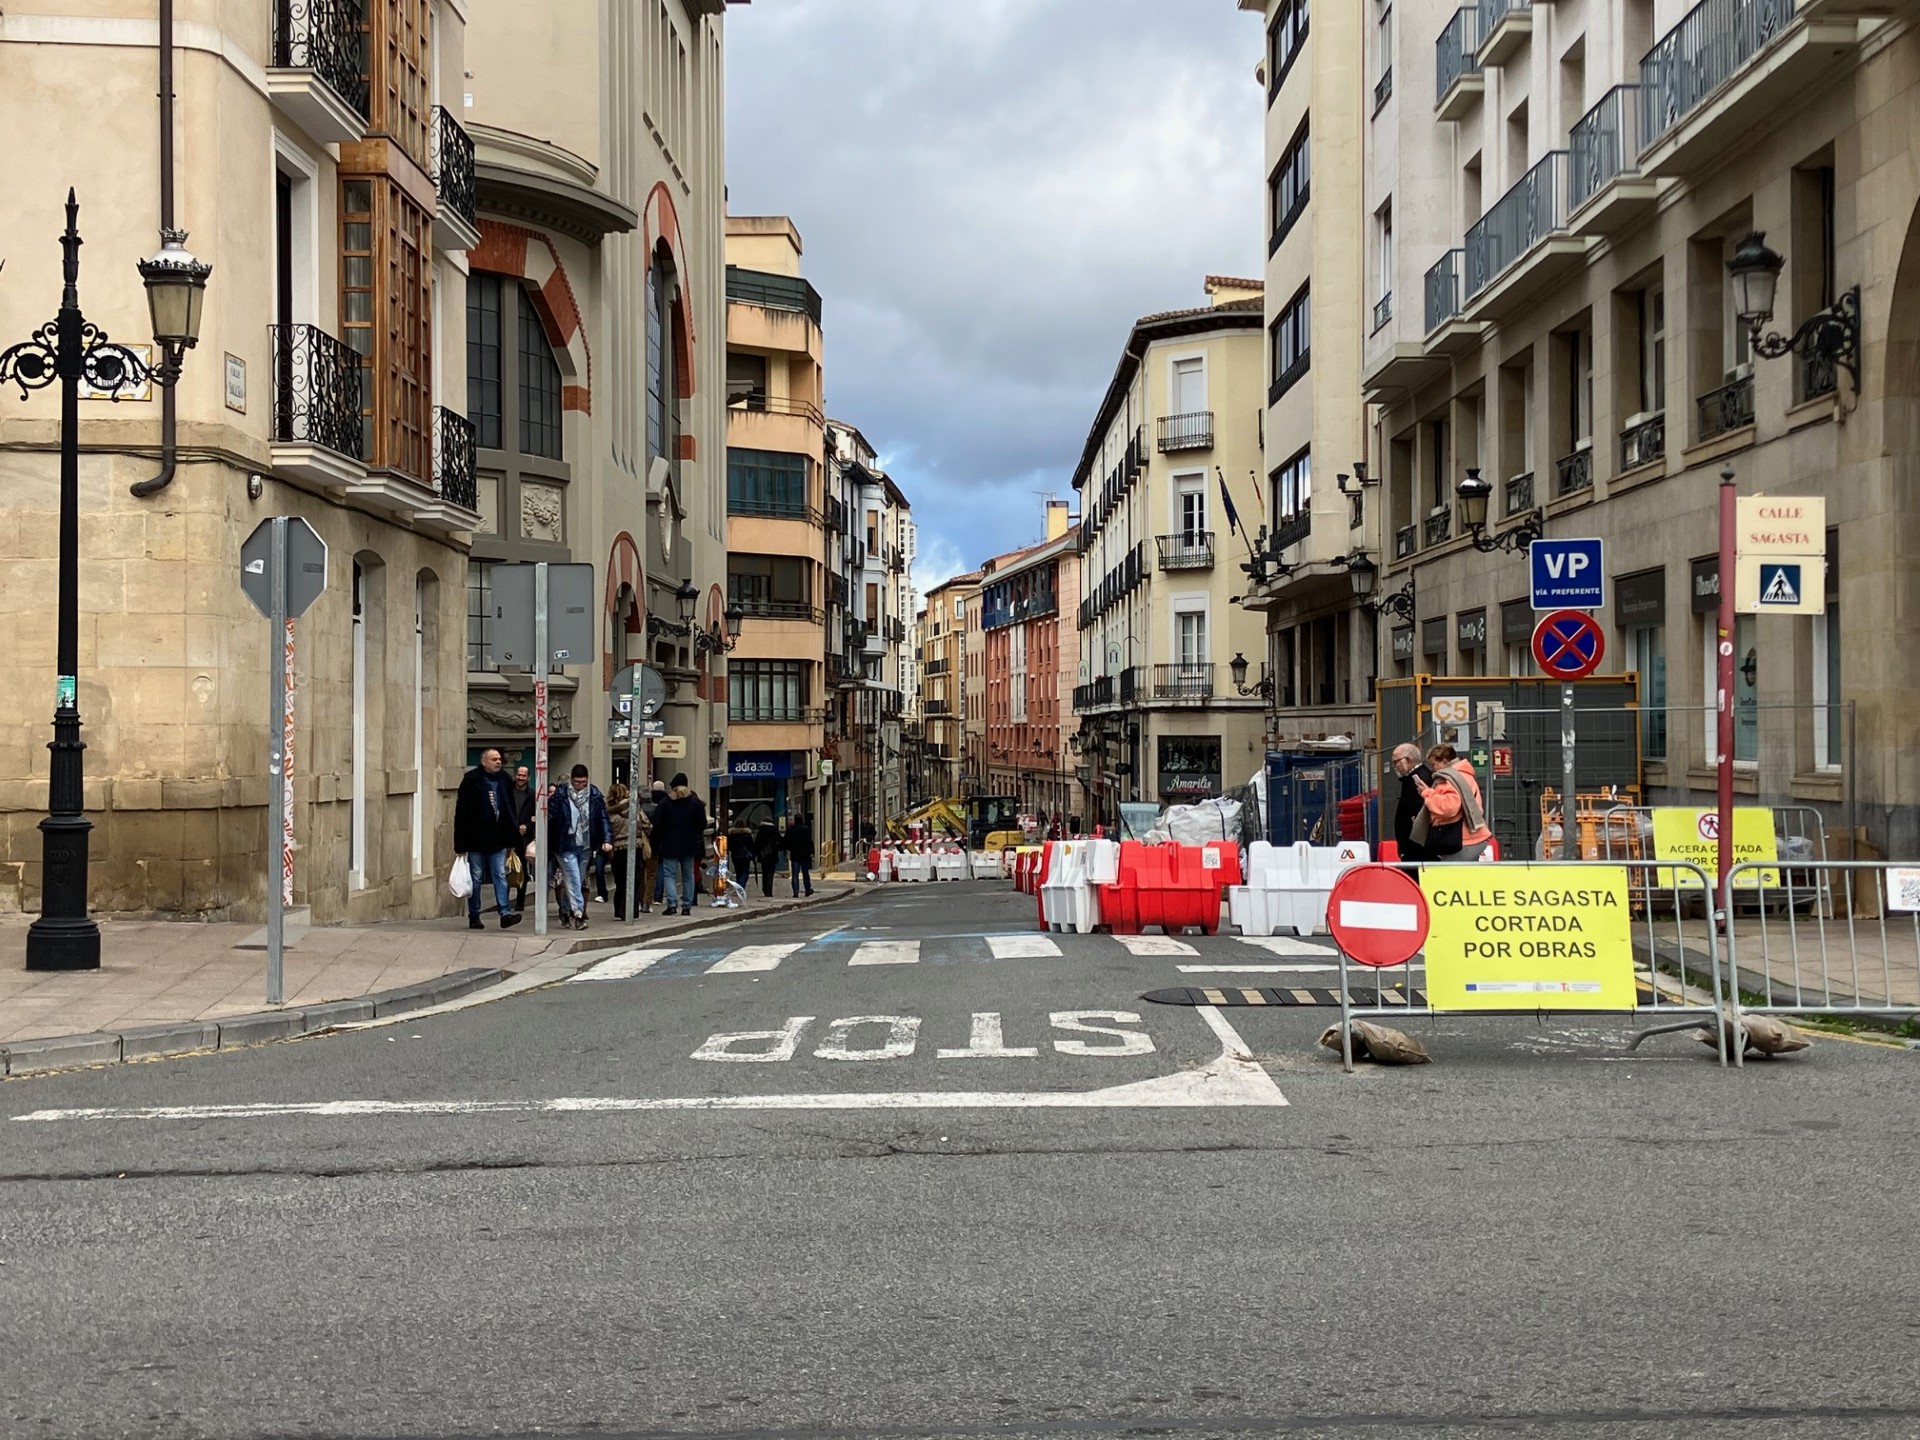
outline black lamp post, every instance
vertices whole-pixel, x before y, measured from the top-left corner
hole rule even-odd
[[[43,838],[42,908],[26,935],[26,968],[44,971],[100,968],[100,933],[88,910],[89,838],[92,826],[84,814],[84,749],[77,699],[79,461],[78,456],[78,397],[82,379],[93,394],[114,400],[150,381],[171,387],[180,377],[185,352],[197,343],[205,287],[212,268],[184,249],[185,231],[163,230],[161,251],[137,265],[147,294],[154,339],[161,352],[160,364],[152,365],[84,318],[76,292],[82,239],[77,230],[78,199],[70,188],[63,237],[63,293],[58,315],[22,342],[0,352],[0,382],[17,385],[23,397],[59,382],[61,393],[60,466],[55,714],[49,777],[49,812],[39,825]]]
[[[1764,244],[1764,232],[1752,231],[1740,242],[1728,264],[1736,315],[1748,327],[1752,352],[1760,358],[1775,359],[1797,352],[1809,360],[1844,367],[1859,392],[1860,290],[1857,284],[1839,296],[1832,306],[1809,317],[1790,337],[1762,331],[1773,315],[1778,276],[1784,265],[1783,258]]]
[[[1271,701],[1274,695],[1274,683],[1270,676],[1264,675],[1252,687],[1245,684],[1249,670],[1249,663],[1243,653],[1237,652],[1229,663],[1229,671],[1236,690],[1242,696],[1255,696]]]
[[[1378,566],[1363,552],[1357,552],[1348,558],[1347,564],[1354,593],[1361,609],[1376,618],[1383,613],[1390,613],[1403,620],[1412,621],[1415,607],[1414,580],[1410,574],[1400,591],[1376,599],[1372,598],[1378,587]]]
[[[1456,490],[1463,522],[1473,548],[1480,553],[1489,554],[1501,551],[1521,552],[1527,549],[1533,541],[1540,538],[1544,516],[1537,509],[1519,524],[1499,535],[1489,535],[1486,531],[1487,514],[1494,487],[1482,477],[1479,468],[1469,468]]]
[[[692,620],[700,591],[690,579],[685,581],[673,592],[681,619],[676,623],[651,614],[647,618],[647,628],[649,635],[669,634],[679,638],[688,638],[694,635]]]

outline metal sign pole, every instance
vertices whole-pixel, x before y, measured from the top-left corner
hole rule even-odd
[[[282,834],[282,895],[284,907],[292,907],[294,899],[294,854],[295,846],[294,813],[291,785],[294,764],[295,629],[291,615],[285,619],[282,663],[283,677],[283,706],[282,721],[283,741],[281,826]]]
[[[1719,497],[1719,556],[1716,655],[1717,718],[1717,807],[1716,870],[1717,920],[1724,928],[1731,920],[1729,877],[1733,854],[1734,640],[1736,625],[1734,569],[1736,565],[1737,533],[1737,497],[1734,471],[1729,464],[1721,471]]]
[[[1574,862],[1580,858],[1576,841],[1575,760],[1576,728],[1575,687],[1570,681],[1562,685],[1561,698],[1562,720],[1562,795],[1563,859]]]
[[[548,606],[548,562],[537,562],[535,566],[534,593],[534,679],[536,802],[535,831],[535,865],[541,869],[531,877],[537,897],[534,919],[534,934],[543,937],[548,933],[548,874],[553,872],[549,843],[548,805],[546,795],[549,767],[548,738],[548,686],[551,658]]]
[[[269,729],[270,816],[284,815],[287,802],[286,737],[287,674],[283,656],[282,663],[272,666],[273,675]],[[269,1005],[283,1004],[284,900],[284,860],[280,876],[269,872],[268,887],[266,1000]],[[271,635],[280,641],[291,627],[287,614],[288,550],[287,517],[273,517],[268,571]]]
[[[638,830],[642,792],[640,771],[642,747],[641,690],[642,666],[637,663],[633,666],[629,692],[629,760],[628,837],[626,853],[626,912],[621,919],[631,924],[638,914],[641,875],[637,864]]]

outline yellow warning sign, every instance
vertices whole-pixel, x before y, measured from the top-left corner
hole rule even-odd
[[[1654,859],[1690,862],[1711,878],[1717,874],[1718,811],[1663,806],[1652,811]],[[1736,807],[1733,813],[1733,863],[1770,862],[1779,859],[1772,812],[1762,807]],[[1705,888],[1700,876],[1685,870],[1656,871],[1655,888],[1699,890]],[[1782,884],[1777,870],[1752,870],[1736,876],[1736,889],[1777,888]]]
[[[1470,1011],[1629,1011],[1636,1008],[1626,867],[1464,864],[1423,866],[1419,877],[1430,908],[1431,926],[1424,954],[1429,1002],[1437,1010]]]

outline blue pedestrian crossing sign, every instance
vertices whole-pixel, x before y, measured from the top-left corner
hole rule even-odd
[[[1604,547],[1601,538],[1582,539],[1536,539],[1530,544],[1529,553],[1532,608],[1537,611],[1567,609],[1592,610],[1604,607]]]
[[[1759,604],[1764,608],[1797,608],[1802,594],[1802,567],[1799,563],[1772,562],[1762,564],[1760,572],[1760,592]]]
[[[1825,557],[1818,555],[1789,555],[1767,557],[1741,556],[1736,563],[1735,610],[1742,614],[1819,615],[1825,611],[1827,584]]]

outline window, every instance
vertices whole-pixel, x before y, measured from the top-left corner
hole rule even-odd
[[[1641,685],[1642,757],[1647,760],[1664,761],[1667,757],[1667,681],[1663,625],[1650,625],[1632,628],[1627,635],[1629,667],[1639,673]]]
[[[1436,513],[1447,509],[1451,506],[1452,495],[1448,480],[1448,422],[1444,419],[1436,419],[1429,423],[1428,457],[1430,466],[1429,485],[1431,511]]]
[[[809,663],[802,661],[728,660],[729,716],[730,721],[753,723],[798,723],[806,720]]]
[[[646,287],[647,441],[649,460],[667,456],[669,378],[671,350],[667,342],[667,330],[671,312],[673,273],[663,250],[656,250],[648,270]],[[761,389],[764,395],[764,359]],[[729,356],[729,370],[733,362]]]
[[[1310,287],[1304,286],[1287,304],[1273,323],[1270,331],[1271,365],[1273,378],[1268,399],[1269,404],[1275,403],[1310,367]]]
[[[1310,194],[1310,149],[1308,127],[1304,122],[1269,178],[1270,221],[1270,255],[1276,251],[1308,202]]]
[[[1393,289],[1393,218],[1392,205],[1390,200],[1380,210],[1376,218],[1377,246],[1377,296],[1383,298],[1390,296]]]
[[[728,447],[728,510],[729,514],[805,518],[808,512],[810,461],[805,455]]]
[[[432,341],[433,321],[430,216],[388,176],[343,176],[340,191],[340,307],[342,338],[358,359],[363,456],[370,467],[393,470],[426,482],[432,477]]]
[[[1393,10],[1391,4],[1380,6],[1376,28],[1376,80],[1391,76],[1393,65]]]
[[[493,622],[491,592],[491,563],[476,560],[469,563],[467,575],[467,671],[477,673],[490,673],[498,671],[491,652]]]
[[[751,615],[792,618],[809,618],[813,612],[811,601],[812,580],[810,562],[798,558],[734,553],[728,559],[728,582],[729,600]]]
[[[1175,617],[1176,630],[1175,645],[1179,665],[1192,666],[1208,663],[1207,618],[1204,609],[1179,612]]]
[[[1666,380],[1665,357],[1665,315],[1664,290],[1656,286],[1640,291],[1638,297],[1641,344],[1639,406],[1641,412],[1651,414],[1663,412]]]
[[[1028,719],[1027,679],[1028,675],[1028,652],[1026,626],[1018,625],[1013,628],[1009,638],[1009,662],[1011,713],[1010,718],[1015,723],[1026,723]]]
[[[518,320],[519,446],[521,453],[556,460],[562,459],[561,386],[560,373],[543,324],[524,285],[517,287],[519,309]]]
[[[1840,769],[1846,761],[1844,714],[1841,662],[1841,638],[1837,531],[1829,530],[1826,539],[1825,586],[1825,614],[1812,617],[1812,669],[1814,761],[1816,769]]]
[[[1307,36],[1309,25],[1309,0],[1281,0],[1275,19],[1269,30],[1267,63],[1270,102],[1277,95]]]
[[[1270,474],[1270,509],[1275,529],[1311,511],[1310,451],[1303,449]]]
[[[1202,413],[1208,409],[1205,361],[1200,356],[1175,360],[1172,369],[1173,388],[1171,414],[1182,415]]]
[[[1200,544],[1207,529],[1207,506],[1206,475],[1182,475],[1175,478],[1176,531],[1188,546]]]
[[[1577,449],[1580,441],[1590,441],[1592,433],[1592,349],[1590,337],[1583,331],[1577,330],[1564,335],[1567,361],[1569,435]]]
[[[475,444],[482,449],[502,449],[502,355],[501,324],[503,280],[497,275],[476,272],[469,277],[467,289],[467,341],[468,417],[475,427]]]
[[[359,405],[362,415],[362,456],[372,457],[375,430],[374,405],[374,269],[373,182],[366,179],[349,179],[342,183],[341,216],[341,287],[340,294],[342,337],[359,362]]]

